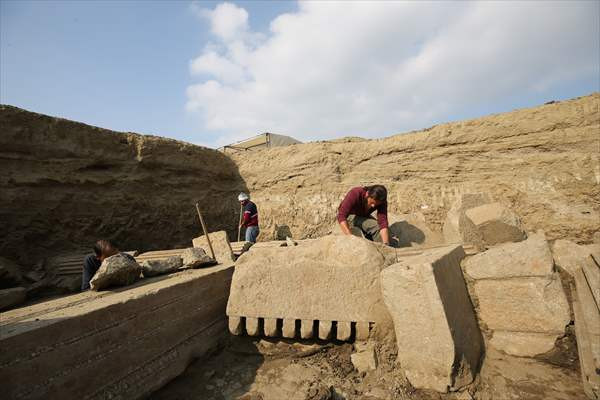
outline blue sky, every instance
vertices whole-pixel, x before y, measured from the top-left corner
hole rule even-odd
[[[600,90],[600,2],[415,3],[411,2],[314,2],[306,3],[263,1],[233,2],[143,1],[0,1],[0,102],[111,129],[165,136],[213,147],[266,131],[288,134],[305,141],[346,136],[381,137],[442,122],[470,118],[582,95]]]

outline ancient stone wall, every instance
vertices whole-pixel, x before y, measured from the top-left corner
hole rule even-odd
[[[0,255],[18,261],[26,266],[54,253],[90,247],[98,238],[112,238],[125,250],[144,250],[186,247],[201,231],[194,205],[199,200],[209,231],[228,230],[237,233],[239,207],[236,196],[238,192],[246,189],[235,164],[218,151],[164,138],[111,131],[75,122],[34,113],[4,105],[0,109],[0,224],[3,232],[0,236]]]
[[[295,238],[317,237],[331,230],[340,200],[351,187],[379,183],[386,185],[389,191],[390,211],[398,214],[421,212],[432,227],[439,230],[452,203],[463,193],[485,192],[518,214],[522,219],[524,229],[529,232],[543,229],[549,239],[567,238],[580,242],[590,242],[594,231],[600,230],[600,93],[589,96],[472,120],[441,124],[425,130],[376,140],[362,140],[352,139],[311,143],[240,153],[232,155],[258,207],[261,220],[261,240],[271,239],[276,225],[288,227]]]
[[[3,397],[13,399],[132,399],[143,398],[183,372],[191,361],[215,350],[223,340],[227,325],[225,311],[233,270],[233,266],[220,266],[186,271],[173,275],[146,279],[125,289],[105,292],[86,292],[3,313],[0,323],[0,379],[3,383]]]

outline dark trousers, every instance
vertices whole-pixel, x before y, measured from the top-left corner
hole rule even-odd
[[[84,260],[82,279],[82,284],[81,289],[82,291],[90,289],[90,281],[99,268],[100,268],[101,264],[100,260],[97,259],[95,255],[92,254],[87,256]]]

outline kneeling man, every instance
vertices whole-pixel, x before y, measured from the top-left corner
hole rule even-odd
[[[367,239],[377,241],[389,245],[389,236],[387,214],[387,191],[385,187],[381,185],[375,185],[364,187],[355,187],[349,191],[341,203],[338,209],[338,222],[343,233],[347,235],[352,235],[351,226],[359,228],[363,233]],[[370,214],[377,209],[377,219],[373,218]]]

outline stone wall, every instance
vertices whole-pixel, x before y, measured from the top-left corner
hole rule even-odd
[[[3,384],[3,395],[11,399],[47,399],[51,398],[72,399],[134,399],[144,397],[184,371],[191,361],[218,347],[226,330],[225,310],[233,271],[233,266],[216,266],[198,270],[190,270],[165,277],[145,279],[136,285],[110,292],[86,292],[3,313],[0,324],[0,380]]]

